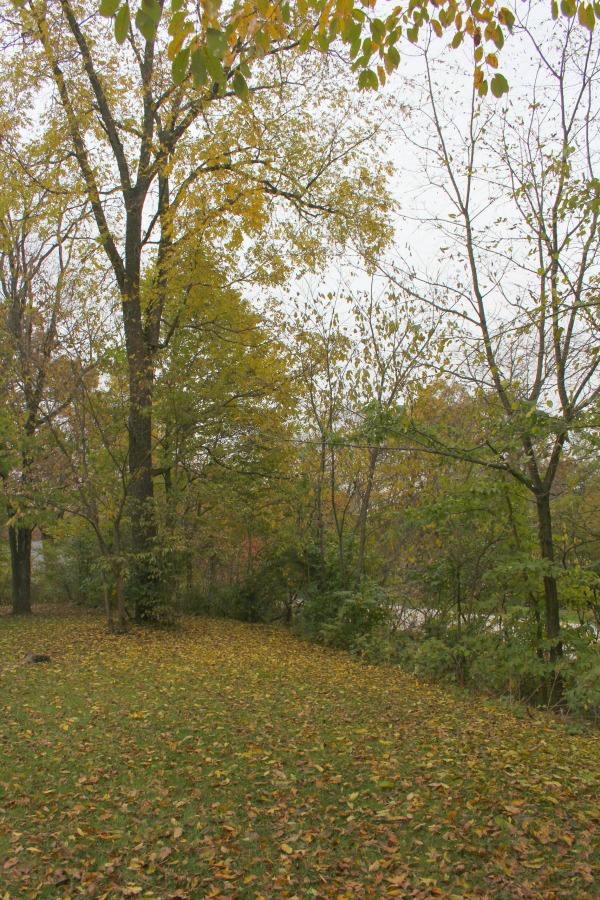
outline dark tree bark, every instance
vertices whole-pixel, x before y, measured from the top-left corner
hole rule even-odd
[[[12,585],[12,611],[14,615],[31,614],[31,561],[32,527],[11,525],[8,530],[11,559]]]
[[[369,463],[367,473],[367,479],[365,488],[361,502],[357,524],[358,540],[358,552],[356,568],[356,575],[357,587],[362,581],[364,573],[364,567],[367,533],[367,522],[371,496],[374,484],[375,473],[380,453],[380,448],[376,447],[372,447],[369,451]]]
[[[548,563],[549,571],[544,576],[545,618],[545,631],[547,639],[552,643],[550,650],[551,658],[554,662],[562,653],[562,643],[559,639],[560,625],[560,610],[557,579],[552,570],[555,561],[550,498],[548,492],[536,496],[539,542],[542,561]]]

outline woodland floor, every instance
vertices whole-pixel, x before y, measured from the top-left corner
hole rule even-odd
[[[419,683],[399,670],[366,666],[347,656],[302,643],[281,630],[222,621],[184,619],[176,631],[133,630],[127,637],[108,636],[99,617],[42,613],[27,620],[0,617],[0,898],[200,898],[365,898],[398,897],[583,898],[600,896],[600,736],[550,718]],[[28,651],[49,653],[51,664],[23,665]]]

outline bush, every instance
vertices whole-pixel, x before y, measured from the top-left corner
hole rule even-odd
[[[600,646],[595,630],[585,626],[568,630],[565,643],[566,663],[564,672],[565,700],[571,713],[600,722]]]
[[[406,642],[400,633],[391,631],[385,622],[384,622],[356,639],[353,649],[363,658],[367,661],[374,664],[394,665],[400,663],[403,648]]]
[[[456,674],[456,662],[450,647],[441,639],[433,637],[422,640],[414,639],[403,649],[400,659],[401,666],[407,671],[425,680],[440,681],[454,681]]]
[[[307,638],[323,642],[330,646],[340,649],[360,650],[364,648],[364,639],[378,628],[382,628],[388,617],[388,607],[386,595],[379,586],[367,581],[360,590],[354,591],[336,588],[327,590],[319,590],[316,585],[310,585],[304,598],[297,617],[296,628]]]

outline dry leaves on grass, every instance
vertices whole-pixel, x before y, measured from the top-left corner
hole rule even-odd
[[[177,631],[136,630],[123,638],[106,636],[101,622],[89,617],[0,622],[0,656],[8,664],[1,678],[3,763],[0,775],[0,872],[10,896],[45,897],[265,898],[356,897],[588,897],[599,875],[599,735],[580,735],[542,715],[532,720],[504,707],[424,685],[398,671],[361,665],[348,657],[297,641],[284,631],[225,622],[186,620]],[[53,658],[46,667],[11,667],[33,643]]]

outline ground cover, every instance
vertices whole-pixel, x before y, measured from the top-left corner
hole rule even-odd
[[[346,656],[300,642],[282,630],[222,621],[185,618],[173,632],[138,629],[123,637],[105,635],[103,622],[94,616],[41,614],[28,620],[0,617],[0,898],[134,897],[175,898],[307,898],[418,897],[560,898],[597,896],[600,880],[600,736],[538,714],[423,684],[396,669],[367,666]],[[50,664],[24,665],[21,661],[30,650],[51,655]]]

